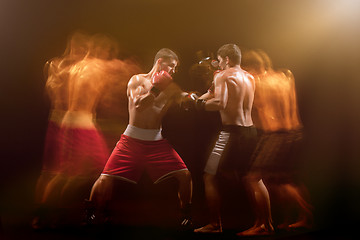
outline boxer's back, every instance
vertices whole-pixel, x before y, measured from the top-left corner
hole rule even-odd
[[[68,95],[69,106],[68,111],[65,115],[63,123],[68,126],[91,128],[95,127],[94,126],[93,120],[96,107],[99,99],[102,93],[105,82],[104,75],[102,70],[103,64],[103,60],[95,59],[85,59],[73,65],[70,71],[69,82],[69,97]]]
[[[49,96],[51,104],[51,109],[57,111],[66,111],[68,107],[68,78],[69,74],[68,73],[69,67],[62,64],[63,60],[56,58],[47,62],[45,66],[45,74],[47,78],[46,83],[46,90]]]
[[[222,119],[223,124],[229,125],[252,126],[253,122],[251,116],[251,112],[253,103],[255,87],[254,80],[252,76],[248,73],[240,68],[231,68],[224,71],[224,75],[228,93],[227,92],[228,97],[227,102],[225,109],[220,111]]]

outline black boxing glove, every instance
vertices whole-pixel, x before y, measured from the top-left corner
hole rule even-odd
[[[195,101],[196,105],[195,106],[196,110],[200,111],[204,111],[205,110],[206,100],[202,99],[198,99]]]
[[[189,93],[185,95],[181,103],[181,108],[187,111],[192,110],[204,110],[206,100],[200,99],[199,98],[195,93]]]

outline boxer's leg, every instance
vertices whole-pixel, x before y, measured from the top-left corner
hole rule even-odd
[[[222,232],[221,216],[220,211],[220,198],[217,180],[215,175],[207,173],[204,174],[205,193],[209,208],[210,212],[210,222],[209,224],[202,227],[194,230],[194,232],[210,233],[221,232]]]

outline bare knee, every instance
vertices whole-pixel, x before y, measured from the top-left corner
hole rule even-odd
[[[186,170],[184,170],[182,171],[176,172],[174,175],[174,177],[178,179],[181,182],[191,182],[192,180],[191,174],[190,171]]]
[[[215,182],[216,176],[217,175],[208,174],[210,173],[205,173],[203,177],[204,181],[205,184],[209,184],[209,183],[211,184]]]
[[[107,198],[112,195],[111,194],[113,183],[113,179],[110,177],[105,175],[101,175],[96,181],[93,186],[91,192],[90,196],[90,200],[92,200],[100,198]]]

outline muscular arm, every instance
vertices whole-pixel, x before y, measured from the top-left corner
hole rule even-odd
[[[299,116],[297,100],[295,85],[295,80],[293,75],[291,71],[289,70],[288,69],[285,73],[287,78],[289,82],[290,88],[290,112],[291,122],[293,126],[291,127],[297,127],[302,124],[301,123],[300,116]]]
[[[145,86],[147,80],[143,76],[136,75],[131,78],[128,84],[128,88],[127,92],[128,96],[135,104],[136,109],[140,111],[154,105],[162,108],[164,102],[167,102],[170,98],[176,101],[180,98],[182,91],[178,86],[178,85],[172,82],[166,88],[166,89],[161,92],[157,97],[149,90]]]
[[[176,101],[181,99],[181,95],[183,92],[180,88],[176,83],[173,82],[169,84],[169,85],[165,90],[160,93],[156,100],[157,101],[161,101],[164,99],[168,99],[172,98],[172,99],[176,100]]]
[[[130,80],[128,84],[127,94],[128,96],[135,104],[136,109],[140,110],[140,111],[148,107],[154,103],[155,97],[155,96],[145,89],[144,85],[144,81],[146,81],[144,78],[138,75],[134,75]]]
[[[208,99],[205,104],[205,110],[208,111],[215,111],[224,110],[226,106],[227,102],[227,93],[226,78],[227,77],[222,74],[218,74],[215,78],[214,84],[215,84],[214,94],[212,98]],[[203,96],[207,94],[205,94],[201,97],[209,97],[212,95],[205,96]]]
[[[208,92],[207,92],[200,97],[199,98],[199,99],[208,100],[214,97],[214,95]]]

